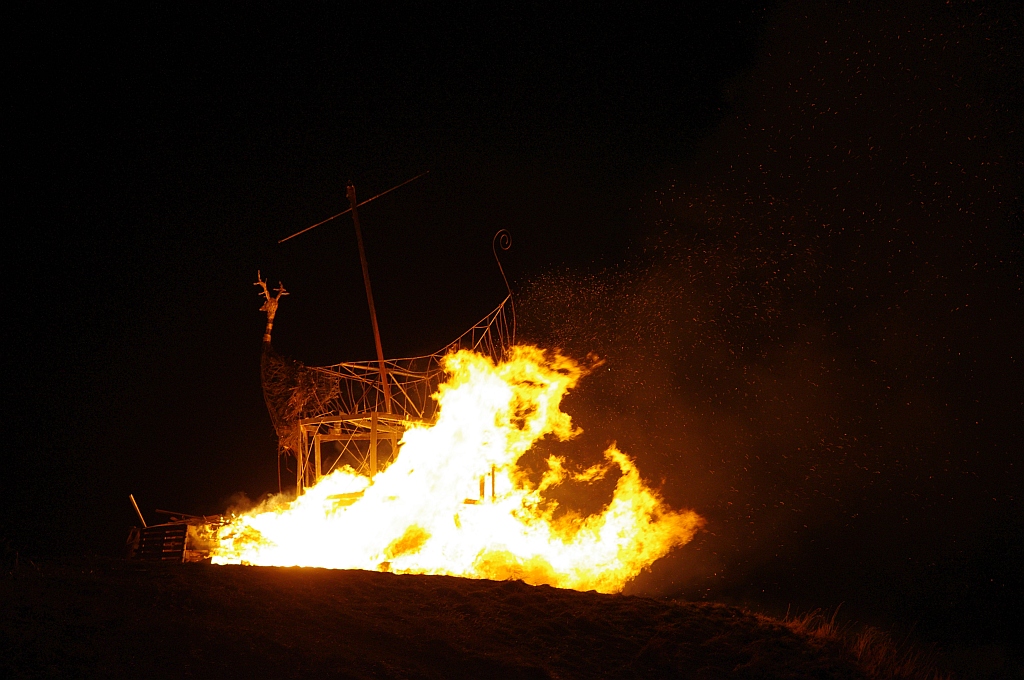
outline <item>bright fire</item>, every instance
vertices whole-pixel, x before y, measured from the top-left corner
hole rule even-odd
[[[508,360],[496,364],[487,357],[464,350],[446,357],[448,378],[433,397],[440,403],[436,424],[411,426],[403,435],[395,461],[371,480],[347,467],[333,472],[292,502],[275,497],[251,513],[235,517],[220,531],[213,563],[358,569],[496,579],[520,579],[531,584],[614,593],[659,558],[690,540],[703,521],[695,512],[672,510],[642,479],[632,460],[613,445],[604,454],[605,462],[575,474],[566,470],[564,458],[549,456],[542,478],[535,484],[516,463],[539,439],[551,434],[562,442],[580,433],[560,408],[561,400],[587,371],[570,359],[529,346],[515,346]],[[557,503],[544,497],[545,491],[565,482],[590,483],[602,478],[617,466],[620,475],[611,498],[600,513],[584,517],[572,512],[556,513]],[[481,477],[486,477],[487,501],[472,503]]]

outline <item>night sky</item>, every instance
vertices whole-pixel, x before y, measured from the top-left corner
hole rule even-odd
[[[566,403],[586,434],[566,449],[586,463],[615,439],[675,506],[692,507],[709,520],[705,533],[636,581],[631,592],[742,602],[774,611],[841,607],[850,620],[910,631],[925,641],[1010,644],[1022,610],[1024,351],[1022,144],[1024,13],[1017,2],[789,4],[706,3],[705,8],[441,7],[385,10],[371,5],[303,11],[167,6],[117,12],[98,9],[10,17],[17,51],[7,71],[5,156],[8,160],[4,413],[8,427],[0,540],[25,555],[118,554],[134,517],[126,496],[133,492],[143,508],[218,513],[241,491],[253,499],[276,488],[276,442],[260,391],[259,356],[264,319],[254,285],[257,271],[287,287],[273,334],[277,351],[310,364],[373,358],[373,346],[351,221],[338,219],[281,246],[276,241],[345,208],[344,184],[352,179],[363,199],[428,169],[431,174],[360,211],[386,355],[433,353],[500,302],[506,291],[491,255],[491,236],[503,227],[513,234],[505,266],[517,295],[522,337],[582,358],[593,351],[607,361]]]

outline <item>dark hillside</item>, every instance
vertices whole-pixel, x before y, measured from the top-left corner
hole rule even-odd
[[[787,627],[731,607],[704,603],[674,603],[638,597],[602,595],[505,582],[315,569],[149,565],[111,561],[84,561],[73,564],[22,567],[0,579],[0,675],[7,677],[157,677],[518,678],[726,678],[862,678],[851,658],[836,643],[797,633]]]

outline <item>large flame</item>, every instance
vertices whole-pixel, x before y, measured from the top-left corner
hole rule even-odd
[[[412,425],[403,435],[395,462],[371,480],[346,467],[327,476],[291,503],[276,497],[251,513],[235,517],[221,530],[212,562],[276,566],[306,566],[507,579],[574,589],[616,593],[651,563],[689,541],[703,521],[692,511],[673,511],[642,479],[632,460],[613,445],[604,454],[606,462],[576,474],[567,472],[563,458],[549,456],[543,477],[535,484],[516,463],[540,439],[548,434],[564,441],[580,432],[560,408],[561,400],[586,372],[576,361],[529,346],[516,346],[506,361],[498,363],[473,352],[461,351],[445,358],[448,380],[438,389],[439,414],[434,425]],[[584,517],[568,512],[556,517],[557,502],[544,498],[544,492],[563,482],[591,483],[604,477],[615,466],[620,474],[611,499],[600,513]],[[484,475],[490,492],[493,474],[494,494],[484,502],[468,503]]]

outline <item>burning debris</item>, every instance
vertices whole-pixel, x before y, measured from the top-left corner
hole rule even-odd
[[[547,434],[564,441],[579,433],[559,404],[587,370],[570,359],[533,347],[516,345],[498,362],[480,353],[465,349],[445,356],[442,366],[448,377],[434,395],[438,410],[432,422],[408,422],[391,464],[375,475],[362,474],[349,464],[333,470],[291,502],[276,497],[255,511],[232,519],[219,531],[219,544],[212,552],[214,563],[350,568],[497,579],[520,579],[528,583],[615,593],[655,560],[690,540],[702,520],[693,512],[671,510],[644,481],[630,458],[612,446],[605,453],[606,462],[573,475],[561,458],[551,456],[540,482],[533,484],[516,462]],[[612,498],[602,512],[585,518],[571,513],[555,518],[556,502],[545,500],[544,492],[562,483],[592,483],[615,470],[620,474]]]
[[[632,460],[614,446],[605,451],[605,463],[571,474],[563,458],[549,456],[541,480],[533,482],[517,461],[546,435],[564,441],[578,434],[560,401],[589,370],[567,357],[513,342],[510,298],[448,347],[431,356],[382,362],[345,363],[327,367],[307,367],[280,357],[272,350],[270,326],[277,301],[261,279],[269,323],[264,339],[263,372],[266,401],[279,435],[281,458],[295,465],[295,496],[276,495],[254,511],[230,519],[218,532],[218,542],[211,552],[213,563],[347,568],[499,579],[517,578],[529,583],[617,593],[644,568],[691,538],[702,522],[694,512],[668,509],[656,492],[645,484]],[[557,516],[558,504],[545,498],[545,492],[563,483],[593,484],[611,473],[619,475],[612,498],[600,513],[585,517],[570,512]]]
[[[201,562],[208,561],[217,541],[217,530],[229,520],[220,515],[208,516],[199,516],[156,509],[157,514],[167,516],[168,522],[148,526],[132,494],[129,497],[143,527],[132,527],[126,544],[128,559],[167,562]]]

